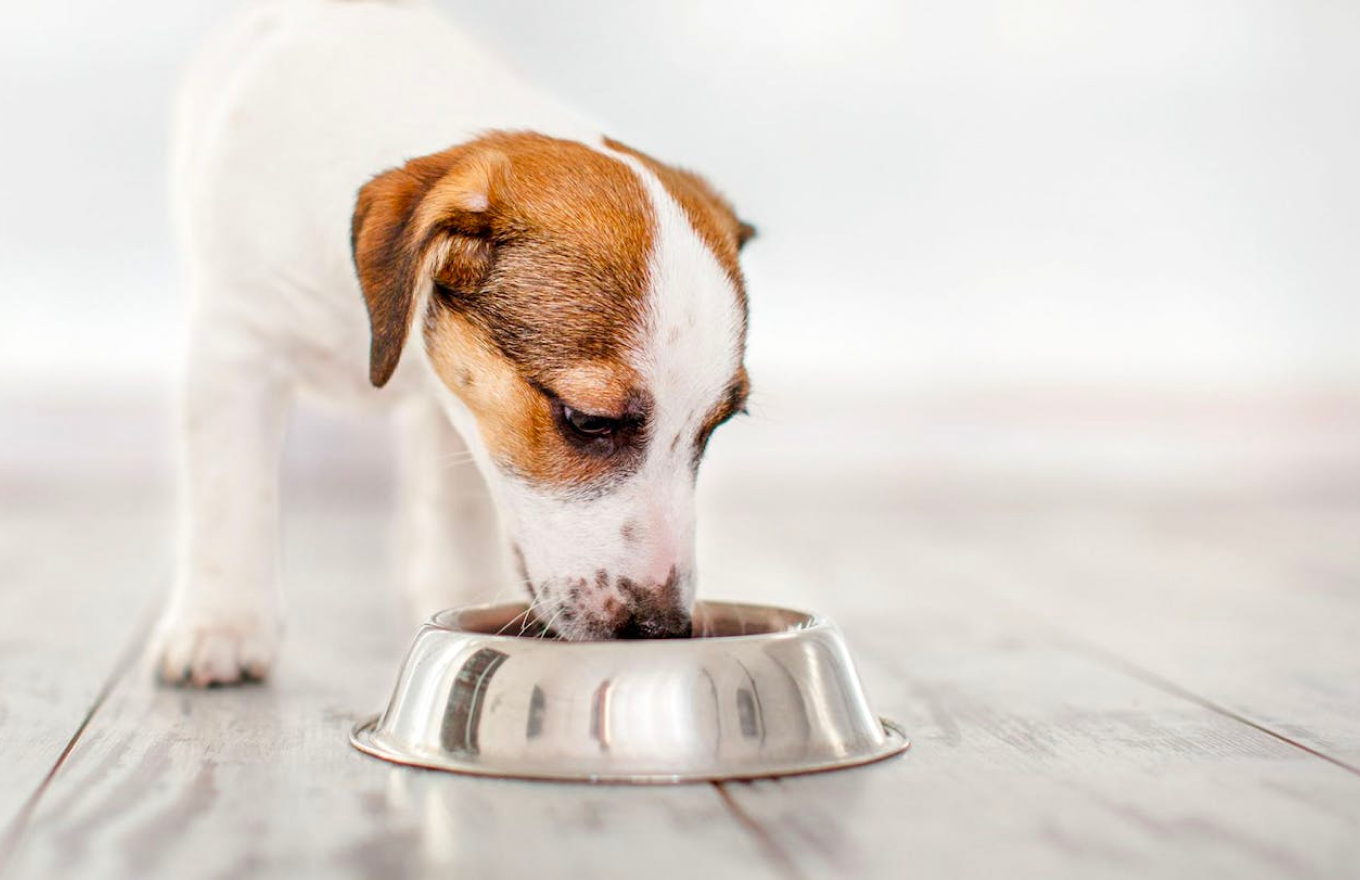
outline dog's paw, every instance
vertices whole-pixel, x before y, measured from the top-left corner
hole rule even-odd
[[[196,618],[171,614],[161,621],[150,645],[150,656],[158,678],[165,684],[198,687],[235,684],[245,681],[260,681],[268,676],[278,650],[279,628],[274,621],[251,616]]]

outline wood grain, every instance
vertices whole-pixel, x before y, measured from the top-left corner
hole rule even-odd
[[[1158,509],[1121,513],[1051,515],[1020,529],[1000,521],[987,524],[980,538],[993,550],[974,565],[976,577],[992,584],[1007,583],[1039,614],[1094,654],[1114,655],[1217,706],[1324,753],[1360,773],[1360,595],[1360,554],[1354,537],[1360,534],[1360,509],[1331,507],[1275,512],[1212,506],[1198,510]],[[932,530],[935,546],[966,555],[970,542]]]
[[[292,510],[284,528],[291,625],[276,678],[268,686],[200,693],[158,689],[139,665],[122,674],[35,805],[6,876],[180,877],[185,876],[724,876],[1304,877],[1350,876],[1360,861],[1360,777],[1349,770],[1360,734],[1356,631],[1360,562],[1348,544],[1360,522],[1360,500],[1332,494],[1208,504],[1187,500],[1072,499],[1003,492],[917,497],[879,490],[803,498],[793,481],[780,493],[710,502],[701,520],[702,593],[820,609],[842,623],[878,711],[904,724],[914,744],[906,756],[859,770],[751,784],[630,789],[473,779],[391,766],[355,753],[344,738],[352,722],[380,708],[412,630],[390,584],[384,505],[365,495]],[[0,578],[23,589],[1,591],[0,805],[11,814],[28,800],[92,706],[163,572],[164,522],[152,515],[108,511],[81,516],[11,518],[0,536]]]
[[[1128,589],[1126,579],[1071,578],[1049,592],[1032,586],[1042,569],[1014,552],[1059,527],[1033,511],[1010,511],[1004,542],[975,522],[985,511],[917,516],[847,516],[838,520],[834,553],[816,537],[827,521],[809,516],[764,526],[782,528],[781,591],[811,593],[819,583],[840,582],[848,589],[822,601],[843,624],[880,711],[903,722],[915,743],[904,759],[840,774],[729,786],[734,801],[812,874],[876,876],[895,864],[927,876],[1129,876],[1336,877],[1360,865],[1360,778],[1280,739],[1149,683],[1122,666],[1074,646],[1064,625],[1093,638],[1114,636],[1115,628],[1092,629],[1086,609],[1133,602],[1104,592]],[[1345,718],[1325,710],[1309,716],[1306,702],[1295,694],[1301,726],[1316,725],[1337,741],[1354,733]],[[1163,663],[1191,656],[1182,641],[1195,635],[1187,626],[1160,627]],[[1293,671],[1319,674],[1350,659],[1321,652],[1295,655]],[[1230,618],[1243,639],[1279,623],[1241,615]],[[1169,546],[1142,548],[1170,568],[1181,558]]]
[[[328,876],[379,877],[431,875],[633,877],[641,870],[658,877],[779,875],[712,787],[628,788],[558,785],[468,778],[389,765],[355,752],[346,738],[356,720],[381,708],[410,635],[401,606],[387,589],[380,517],[365,515],[314,515],[289,524],[291,622],[276,679],[266,686],[196,692],[159,688],[141,667],[122,677],[41,801],[12,871],[16,877],[87,876]]]
[[[163,516],[104,512],[51,514],[12,510],[0,514],[0,866],[15,836],[20,833],[37,790],[56,765],[124,659],[123,649],[142,612],[158,591],[164,589],[167,569]]]

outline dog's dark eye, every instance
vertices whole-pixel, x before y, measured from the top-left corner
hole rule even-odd
[[[618,428],[621,421],[612,418],[585,413],[562,405],[562,418],[565,423],[574,433],[587,440],[612,436]]]

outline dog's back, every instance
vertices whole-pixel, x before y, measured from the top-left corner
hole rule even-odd
[[[338,0],[288,0],[252,6],[232,22],[202,53],[186,78],[177,103],[173,168],[175,209],[195,295],[200,301],[231,300],[233,309],[250,308],[267,332],[299,336],[285,341],[303,355],[296,366],[306,385],[336,386],[335,352],[355,352],[354,370],[338,371],[354,382],[317,391],[372,398],[361,356],[367,347],[368,322],[350,261],[349,221],[358,189],[375,173],[488,129],[529,129],[572,137],[597,137],[597,131],[524,82],[504,62],[482,48],[424,3]],[[325,370],[308,370],[307,351],[326,355]]]

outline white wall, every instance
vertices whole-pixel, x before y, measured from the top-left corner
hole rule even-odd
[[[763,231],[747,262],[755,310],[752,364],[758,378],[817,376],[833,384],[878,376],[902,383],[1207,384],[1360,383],[1360,167],[1360,3],[1156,0],[1138,3],[841,0],[837,3],[585,0],[569,3],[461,0],[444,4],[523,67],[636,146],[707,172]],[[203,33],[229,8],[213,0],[129,3],[100,0],[0,5],[0,384],[138,382],[164,375],[178,312],[163,185],[165,115],[174,77]]]

